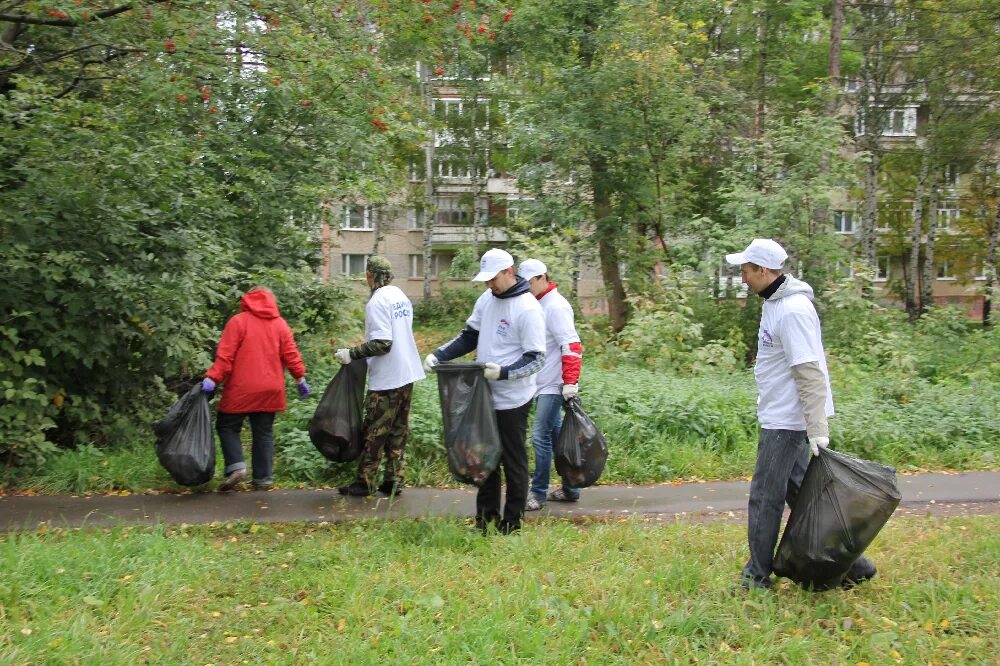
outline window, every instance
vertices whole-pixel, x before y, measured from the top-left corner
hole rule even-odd
[[[975,280],[980,281],[985,281],[989,278],[987,265],[985,261],[979,263],[979,268],[974,278]]]
[[[853,211],[841,210],[836,210],[832,212],[834,232],[844,234],[852,234],[854,230],[853,227]]]
[[[432,253],[431,258],[431,278],[437,278],[443,273],[450,269],[454,255],[450,253]],[[424,274],[423,271],[423,254],[411,254],[409,257],[409,277],[414,278],[422,278]]]
[[[960,210],[957,202],[945,202],[937,210],[937,226],[941,229],[951,229],[952,223],[960,218]]]
[[[886,123],[882,133],[883,136],[916,136],[917,107],[906,107],[899,109],[888,109],[886,116]]]
[[[853,93],[857,92],[860,88],[861,83],[860,80],[854,79],[844,79],[843,85],[843,89],[845,93]]]
[[[437,212],[435,216],[435,224],[446,225],[465,225],[472,224],[474,220],[474,212],[469,204],[460,203],[458,198],[454,197],[442,197],[437,200]]]
[[[954,268],[949,260],[942,260],[937,263],[937,279],[944,280],[955,280]]]
[[[957,166],[950,163],[945,165],[942,171],[942,184],[947,187],[952,188],[957,187],[959,180],[959,174]]]
[[[408,210],[407,221],[408,229],[423,229],[424,225],[425,213],[423,208],[417,207]]]
[[[887,281],[890,276],[890,258],[887,256],[876,256],[876,270],[875,281]]]
[[[850,278],[854,276],[854,272],[852,264],[849,262],[836,261],[834,267],[835,274],[843,278]]]
[[[352,277],[363,277],[366,271],[367,259],[367,255],[361,254],[346,254],[342,256],[342,272],[345,276]]]
[[[368,230],[372,229],[372,212],[370,206],[357,205],[353,204],[344,206],[343,219],[343,229],[347,229]]]

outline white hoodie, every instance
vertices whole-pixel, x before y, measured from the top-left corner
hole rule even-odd
[[[827,387],[825,412],[828,417],[834,415],[834,409],[819,320],[813,302],[813,290],[808,284],[787,275],[784,283],[764,302],[758,338],[758,353],[754,372],[758,390],[758,416],[761,427],[767,429],[806,430],[806,422],[796,385],[790,367],[804,363],[817,362],[825,378]]]

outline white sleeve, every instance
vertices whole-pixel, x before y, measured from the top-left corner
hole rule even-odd
[[[817,335],[817,328],[814,315],[802,311],[790,310],[782,317],[779,329],[785,356],[789,366],[819,361],[822,354],[822,344]]]
[[[367,309],[367,317],[366,328],[367,330],[366,341],[379,340],[392,340],[392,319],[391,304],[388,299],[376,297],[369,302]]]
[[[580,338],[575,328],[573,313],[571,307],[561,307],[550,310],[547,314],[546,326],[560,348],[569,343],[576,342],[580,342]]]

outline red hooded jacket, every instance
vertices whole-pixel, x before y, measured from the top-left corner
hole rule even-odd
[[[224,413],[278,412],[286,410],[284,368],[288,368],[295,380],[305,376],[306,369],[288,324],[280,315],[274,295],[267,291],[253,290],[244,295],[241,300],[241,313],[230,318],[226,324],[219,342],[215,361],[205,375],[224,387],[218,410]]]

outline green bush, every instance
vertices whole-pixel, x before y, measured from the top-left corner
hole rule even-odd
[[[456,332],[470,315],[477,300],[482,293],[482,288],[470,285],[453,287],[441,286],[441,295],[421,300],[414,305],[414,320],[417,325],[430,327],[437,326],[455,327]]]

